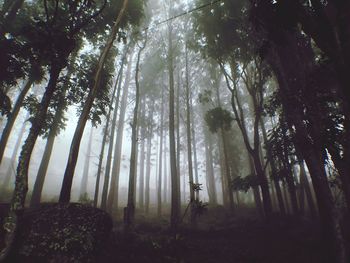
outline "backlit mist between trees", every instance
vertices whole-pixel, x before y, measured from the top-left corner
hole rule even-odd
[[[196,0],[191,1],[125,0],[27,0],[2,0],[0,15],[0,201],[10,204],[2,221],[3,226],[0,259],[6,259],[17,247],[16,243],[26,211],[35,211],[47,203],[56,203],[65,210],[71,201],[104,210],[117,222],[122,221],[126,231],[134,231],[140,217],[165,220],[170,236],[176,239],[184,225],[200,230],[202,217],[221,207],[226,217],[239,218],[245,208],[255,212],[253,217],[268,223],[277,218],[302,218],[318,226],[329,257],[334,262],[344,263],[349,261],[350,150],[350,4],[346,1],[332,1]]]

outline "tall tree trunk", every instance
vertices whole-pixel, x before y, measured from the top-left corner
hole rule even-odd
[[[25,200],[28,189],[28,171],[31,155],[36,141],[42,129],[43,123],[45,122],[49,105],[55,91],[58,78],[63,66],[58,63],[56,64],[52,63],[50,70],[50,79],[47,87],[39,105],[38,111],[35,117],[31,120],[32,125],[25,141],[22,147],[17,168],[15,183],[15,187],[10,205],[10,210],[8,215],[5,219],[6,225],[5,229],[6,231],[4,240],[6,240],[5,245],[0,254],[0,262],[8,255],[9,250],[12,246],[18,225],[18,216],[24,208]]]
[[[176,99],[176,118],[176,127],[176,155],[177,173],[178,195],[179,209],[179,213],[180,215],[181,207],[181,190],[183,191],[183,194],[185,194],[185,189],[181,189],[181,168],[180,164],[181,156],[181,151],[180,130],[180,84],[181,80],[180,77],[180,73],[178,70],[177,74],[177,78]]]
[[[176,155],[175,134],[175,119],[174,117],[175,113],[174,100],[175,102],[174,85],[174,63],[173,59],[172,26],[170,22],[168,24],[168,54],[167,58],[168,60],[169,82],[169,138],[170,158],[171,180],[171,207],[170,226],[172,231],[176,233],[179,220],[180,213],[179,190],[179,181],[177,167]]]
[[[141,102],[141,109],[140,113],[142,114],[141,121],[141,127],[138,127],[141,129],[140,134],[141,145],[140,150],[141,148],[140,159],[140,163],[139,182],[139,207],[142,212],[144,209],[144,184],[145,172],[144,174],[145,168],[145,148],[146,126],[145,128],[146,120],[145,108],[146,106],[146,98],[144,98]]]
[[[161,217],[162,209],[162,198],[161,194],[162,184],[162,178],[163,166],[162,168],[163,160],[163,133],[164,113],[164,89],[162,89],[162,95],[161,108],[160,127],[160,136],[159,134],[160,139],[159,158],[158,176],[158,180],[157,199],[157,213],[158,217]]]
[[[283,200],[282,193],[279,181],[277,174],[277,170],[275,160],[274,160],[269,147],[268,146],[266,152],[268,159],[269,161],[270,159],[270,166],[272,174],[271,177],[275,187],[279,208],[281,214],[284,215],[286,214],[285,208]],[[268,141],[268,139],[264,121],[261,117],[260,124],[261,128],[265,145],[267,145]]]
[[[147,148],[146,167],[145,186],[145,213],[147,214],[149,213],[150,199],[150,179],[151,165],[152,145],[152,138],[153,128],[152,125],[149,129],[147,136]],[[150,119],[154,118],[153,117],[153,112],[151,112],[150,115]]]
[[[103,164],[105,146],[107,139],[109,128],[110,117],[111,115],[113,102],[114,100],[119,101],[121,90],[123,75],[123,71],[126,58],[126,56],[128,48],[126,48],[123,57],[121,64],[121,68],[119,70],[112,94],[111,105],[110,103],[108,113],[106,119],[106,124],[103,136],[99,158],[98,168],[97,171],[95,187],[94,200],[94,207],[97,207],[99,192],[100,184],[100,180],[102,168],[102,162]],[[116,97],[116,93],[117,91],[117,95]]]
[[[30,77],[29,77],[18,96],[15,104],[12,111],[8,117],[7,120],[6,124],[2,132],[1,138],[0,141],[0,164],[1,164],[5,150],[9,136],[10,136],[13,126],[20,110],[23,104],[24,99],[29,90],[34,82],[34,78]]]
[[[213,157],[212,153],[213,149],[212,137],[211,136],[208,131],[206,127],[203,127],[205,136],[205,144],[206,164],[206,172],[208,189],[209,203],[215,205],[217,205],[217,197],[215,180],[214,176]]]
[[[65,79],[63,88],[62,89],[62,93],[60,96],[58,105],[53,122],[53,124],[50,128],[45,148],[43,155],[36,178],[34,185],[30,202],[30,207],[33,207],[39,205],[46,176],[53,148],[56,136],[57,136],[59,126],[64,114],[64,112],[66,105],[65,100],[67,91],[69,87],[69,80],[73,74],[74,66],[77,56],[77,51],[73,53],[70,62],[67,69],[66,79]]]
[[[224,158],[223,151],[223,147],[222,142],[223,142],[221,134],[221,132],[219,132],[217,137],[218,143],[219,161],[220,168],[221,186],[222,192],[223,206],[226,208],[230,207],[229,206],[229,202],[228,198],[229,194],[228,192],[225,174],[225,166],[223,163]]]
[[[116,128],[118,108],[119,104],[118,98],[115,102],[115,104],[112,122],[111,124],[111,128],[108,151],[107,155],[107,159],[105,171],[104,181],[101,200],[101,209],[106,210],[107,206],[107,200],[110,177],[112,158],[112,156],[114,144],[115,130]],[[118,92],[120,92],[120,86],[119,85]],[[116,156],[113,157],[116,158]]]
[[[110,187],[108,194],[107,203],[107,211],[111,214],[113,207],[113,203],[118,208],[118,199],[119,181],[119,177],[121,161],[121,154],[123,139],[124,128],[125,118],[126,112],[127,102],[129,91],[131,73],[131,69],[133,58],[133,48],[132,46],[130,55],[126,72],[125,81],[123,89],[123,95],[120,104],[120,111],[118,124],[117,131],[117,136],[114,151],[114,157]]]
[[[297,43],[292,35],[288,35],[288,46],[281,46],[274,44],[269,59],[277,77],[281,91],[282,97],[282,102],[288,123],[294,126],[295,132],[295,144],[305,160],[309,169],[311,177],[314,187],[324,234],[325,241],[329,243],[334,259],[338,262],[347,262],[346,250],[340,224],[340,219],[334,203],[333,197],[329,186],[323,162],[323,148],[320,142],[320,135],[315,126],[310,137],[310,130],[306,128],[298,103],[293,96],[296,85],[302,85],[303,76],[300,76],[300,72],[305,75],[307,69],[302,70],[304,65],[297,61],[290,61],[289,58],[300,58],[297,56],[291,56],[289,48],[295,51]]]
[[[94,99],[95,99],[100,82],[102,70],[110,50],[112,47],[117,33],[119,29],[119,24],[124,14],[126,7],[128,3],[128,0],[124,0],[122,7],[119,13],[113,26],[110,34],[106,44],[101,53],[98,62],[98,67],[94,77],[94,85],[90,90],[81,114],[79,118],[77,127],[75,131],[70,149],[68,160],[59,198],[59,202],[63,203],[67,203],[70,201],[70,197],[73,178],[79,152],[81,138],[91,109],[93,104]]]
[[[317,217],[317,213],[311,189],[308,178],[307,177],[305,167],[304,160],[299,159],[298,161],[300,166],[300,180],[302,185],[303,183],[303,188],[305,191],[307,201],[309,210],[310,210],[310,214],[312,218],[316,218]]]
[[[252,188],[253,190],[254,202],[255,200],[256,207],[259,214],[259,215],[263,217],[264,215],[264,211],[263,206],[261,200],[260,194],[260,190],[259,187],[254,185]],[[254,163],[250,154],[248,152],[248,158],[250,169],[251,175],[252,175],[256,176],[256,172]]]
[[[137,129],[138,125],[138,119],[140,99],[140,91],[139,78],[140,62],[141,54],[145,47],[146,47],[147,35],[145,37],[145,41],[143,45],[139,50],[136,63],[135,82],[136,87],[135,106],[133,116],[131,146],[130,162],[129,179],[128,198],[127,205],[124,216],[125,220],[126,227],[131,227],[134,223],[135,212],[136,186],[137,162],[137,151],[138,133]]]
[[[288,155],[289,155],[286,143],[284,143],[283,146],[283,157],[282,155],[283,160],[283,164],[285,172],[286,183],[287,183],[293,212],[296,215],[300,214],[299,213],[298,203],[297,201],[296,190],[293,177],[292,170],[289,159]],[[286,131],[287,133],[287,127],[285,127],[285,123],[286,122],[282,121],[282,133],[285,138],[285,140],[287,140],[287,136]]]
[[[189,79],[188,56],[188,54],[187,43],[186,45],[185,59],[186,63],[186,86],[185,84],[186,90],[186,114],[187,146],[187,153],[188,167],[189,183],[191,211],[191,224],[195,224],[195,210],[194,203],[195,199],[194,184],[193,171],[192,156],[191,123],[191,117],[190,110],[191,112],[190,104],[190,100]]]
[[[28,117],[29,119],[29,114],[27,114],[19,132],[17,136],[17,138],[11,157],[11,161],[5,175],[2,188],[5,189],[7,189],[9,185],[11,178],[12,175],[15,174],[15,170],[14,163],[15,165],[17,155],[21,145],[22,140],[25,130],[27,123]]]
[[[168,163],[167,152],[166,141],[167,135],[165,132],[164,139],[164,173],[163,171],[164,177],[163,175],[164,179],[163,194],[164,195],[163,199],[165,204],[168,204],[168,189],[169,181],[170,181],[168,177]]]
[[[93,125],[91,124],[90,134],[89,138],[87,151],[86,153],[83,171],[81,183],[80,192],[80,197],[82,197],[86,194],[88,194],[87,189],[88,182],[89,170],[91,155],[91,149],[93,137]]]

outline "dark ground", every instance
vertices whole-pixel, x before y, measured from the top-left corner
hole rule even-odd
[[[169,235],[166,222],[162,222],[158,220],[148,220],[139,218],[133,234],[126,234],[120,229],[115,229],[110,243],[99,259],[99,262],[147,262],[216,263],[290,263],[330,263],[334,262],[329,256],[327,247],[322,244],[319,231],[318,224],[305,219],[299,219],[292,217],[283,217],[277,216],[269,222],[257,219],[255,213],[249,209],[242,209],[242,211],[236,211],[236,216],[225,212],[222,208],[213,208],[200,218],[197,229],[192,229],[188,226],[183,226],[175,238]]]
[[[153,218],[147,218],[141,215],[137,216],[134,230],[127,233],[123,230],[121,219],[114,222],[113,232],[106,234],[97,233],[96,239],[106,239],[102,244],[85,258],[83,257],[78,260],[69,260],[71,255],[48,260],[47,256],[33,258],[29,257],[18,257],[16,250],[8,262],[12,263],[23,262],[92,262],[145,263],[149,262],[156,263],[178,262],[183,263],[259,263],[331,263],[335,261],[329,256],[329,250],[321,241],[318,223],[305,218],[283,217],[277,215],[271,220],[267,221],[259,219],[252,208],[242,208],[236,211],[234,215],[219,207],[207,209],[209,211],[200,217],[196,229],[189,227],[185,219],[176,236],[170,235],[167,221],[168,215],[164,215],[164,220]],[[102,213],[102,219],[97,220],[96,226],[105,220]],[[38,225],[45,224],[50,225],[50,220],[43,224],[45,220]],[[22,227],[27,227],[25,220]],[[77,224],[82,225],[82,221]]]

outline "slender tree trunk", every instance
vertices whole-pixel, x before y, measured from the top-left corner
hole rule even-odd
[[[91,149],[93,137],[93,125],[91,125],[90,133],[87,151],[86,153],[84,166],[81,183],[80,192],[80,197],[82,197],[86,194],[88,194],[87,190],[89,171],[89,169],[91,157]]]
[[[140,162],[139,183],[139,207],[142,212],[144,209],[144,184],[145,172],[144,174],[145,168],[145,145],[146,129],[145,125],[147,120],[146,119],[145,109],[146,105],[146,98],[144,98],[141,102],[141,123],[141,127],[138,127],[141,129],[140,134],[141,145],[140,149],[141,149],[140,158]]]
[[[229,202],[228,198],[229,194],[227,190],[227,186],[225,174],[225,167],[223,163],[224,157],[223,153],[222,138],[222,137],[219,131],[217,138],[218,142],[219,161],[220,169],[221,184],[222,192],[223,205],[225,208],[229,207]]]
[[[168,161],[167,156],[166,139],[167,137],[165,133],[164,138],[164,174],[164,184],[163,189],[164,189],[163,193],[164,195],[163,199],[165,204],[168,204],[168,170]]]
[[[15,104],[14,105],[13,109],[9,116],[8,116],[6,124],[2,132],[0,142],[0,164],[1,164],[9,136],[10,136],[13,126],[20,110],[23,104],[24,99],[29,90],[34,82],[34,79],[31,77],[29,77],[18,96]]]
[[[163,166],[162,168],[163,160],[163,133],[164,113],[164,89],[162,89],[162,98],[161,109],[160,128],[160,136],[159,134],[160,139],[159,158],[158,177],[158,182],[157,201],[157,213],[158,217],[161,217],[162,209],[162,198],[161,194],[162,182],[162,172]]]
[[[307,201],[309,210],[310,210],[310,214],[312,218],[316,218],[317,217],[317,213],[313,197],[309,181],[306,174],[305,165],[303,160],[299,159],[300,171],[300,178],[302,185],[303,183],[303,188],[305,191]]]
[[[58,105],[53,122],[53,124],[50,128],[45,148],[34,185],[30,202],[30,208],[39,205],[40,203],[42,192],[50,160],[52,153],[53,148],[58,131],[60,123],[63,117],[66,105],[65,101],[67,92],[69,85],[69,80],[73,74],[74,66],[77,56],[77,52],[73,52],[69,65],[68,65],[66,77],[62,90],[62,94],[60,96]]]
[[[194,186],[193,171],[192,156],[192,152],[191,121],[191,117],[190,110],[191,112],[190,104],[190,100],[189,79],[188,57],[188,50],[186,45],[186,78],[186,113],[187,143],[187,153],[188,167],[189,183],[191,211],[191,224],[195,224],[196,217],[195,216],[194,204],[195,198]]]
[[[286,182],[288,186],[288,189],[293,212],[296,215],[300,214],[299,213],[298,203],[297,201],[296,190],[293,177],[292,170],[288,156],[288,152],[287,145],[283,143],[283,157],[282,155],[284,168],[286,175],[285,173]],[[282,121],[282,133],[284,137],[285,135],[285,140],[287,140],[287,136],[286,131],[287,133],[287,129],[284,124],[283,126],[284,121]]]
[[[270,166],[272,174],[271,177],[275,187],[279,208],[281,214],[284,215],[286,214],[285,207],[283,200],[282,193],[280,186],[279,180],[277,176],[277,170],[275,160],[274,160],[269,147],[268,146],[266,151],[267,155],[269,161],[270,159]],[[263,118],[261,118],[260,123],[264,141],[265,145],[267,145],[268,141],[267,134],[264,121]]]
[[[197,149],[197,144],[195,128],[195,124],[193,107],[192,92],[190,92],[190,110],[193,114],[191,116],[191,123],[192,121],[191,129],[193,148],[194,167],[195,177],[195,183],[198,184],[199,184],[198,168]]]
[[[227,148],[228,144],[224,127],[221,124],[219,135],[219,140],[222,140],[221,145],[223,156],[222,162],[223,162],[224,173],[223,178],[224,186],[226,189],[227,197],[229,202],[228,204],[231,210],[234,210],[234,206],[233,193],[231,186],[230,188],[231,181],[230,168],[228,158],[228,150]],[[218,80],[216,80],[216,85],[215,85],[217,101],[219,107],[222,107],[221,102],[220,95],[219,91],[220,85]]]
[[[94,202],[94,207],[97,207],[99,192],[100,184],[100,180],[102,168],[102,162],[103,164],[105,146],[108,134],[109,128],[110,117],[111,115],[113,102],[114,100],[119,101],[121,90],[123,75],[123,70],[125,62],[126,56],[126,55],[128,48],[126,48],[123,57],[120,70],[119,70],[117,78],[114,86],[114,90],[113,90],[111,103],[109,107],[108,113],[106,119],[106,124],[103,136],[99,158],[99,162],[97,171],[95,187]],[[116,97],[116,93],[117,91],[117,95]]]
[[[147,148],[146,167],[145,186],[145,213],[147,214],[149,213],[150,199],[150,179],[151,165],[152,145],[152,138],[153,128],[152,126],[148,128],[150,129],[147,136]],[[150,118],[151,120],[153,117],[153,113],[151,113]]]
[[[94,86],[90,90],[88,96],[84,105],[83,110],[79,118],[77,127],[75,131],[70,149],[68,160],[61,189],[59,200],[60,203],[67,203],[70,201],[70,197],[73,178],[79,152],[81,138],[91,109],[93,104],[94,99],[95,99],[100,82],[102,70],[110,50],[112,47],[117,33],[119,29],[119,24],[124,14],[126,7],[128,3],[128,0],[124,0],[123,5],[119,13],[113,26],[109,37],[106,44],[101,53],[98,62],[98,67],[94,77]]]
[[[128,65],[127,67],[124,86],[123,89],[123,95],[120,104],[120,111],[118,124],[117,131],[117,136],[114,151],[114,157],[110,187],[108,194],[107,203],[107,210],[110,214],[113,208],[113,204],[115,204],[115,207],[118,208],[118,199],[119,181],[119,177],[121,161],[121,154],[123,139],[124,128],[125,118],[126,112],[127,102],[129,91],[131,73],[131,69],[133,58],[133,47],[129,57]]]
[[[138,133],[137,129],[138,125],[138,118],[140,99],[140,91],[139,78],[140,62],[141,54],[146,46],[147,34],[143,46],[139,50],[137,58],[136,66],[135,79],[136,89],[135,106],[133,115],[132,132],[132,136],[131,140],[132,144],[131,147],[130,164],[129,179],[128,198],[127,205],[124,216],[125,220],[125,224],[127,228],[133,226],[134,222],[135,212],[136,186],[137,164],[137,144],[138,140],[137,137]]]
[[[255,201],[256,207],[258,211],[259,215],[263,217],[264,215],[264,211],[263,206],[261,200],[260,194],[260,190],[258,186],[254,186],[252,187],[253,191],[254,201]],[[251,175],[255,175],[256,177],[256,170],[254,163],[250,154],[248,152],[248,159],[250,167]]]
[[[25,200],[28,189],[28,171],[31,155],[36,141],[42,129],[43,122],[45,122],[49,105],[54,93],[59,75],[62,68],[60,64],[54,65],[52,63],[50,70],[50,79],[47,87],[39,105],[39,109],[36,115],[31,122],[32,124],[26,139],[22,147],[17,168],[15,183],[15,187],[10,205],[10,212],[5,220],[6,224],[4,241],[6,239],[5,245],[0,254],[0,262],[8,255],[9,250],[12,246],[18,225],[18,217],[24,209]]]
[[[176,232],[179,221],[180,210],[179,195],[179,181],[177,167],[176,155],[175,134],[175,119],[174,117],[175,113],[174,100],[175,102],[174,85],[174,65],[173,58],[172,27],[171,23],[168,23],[168,60],[169,82],[169,139],[170,157],[171,179],[171,206],[170,227],[174,233]]]
[[[115,105],[111,127],[111,128],[108,151],[107,156],[107,161],[105,170],[105,174],[103,187],[101,201],[101,209],[106,210],[107,208],[107,198],[109,185],[111,168],[112,159],[112,155],[114,144],[115,133],[117,118],[118,108],[119,104],[119,100],[115,100]],[[120,89],[117,91],[120,92]],[[116,156],[113,157],[116,158]]]
[[[181,151],[180,130],[180,84],[181,80],[180,77],[180,73],[178,70],[177,75],[177,80],[176,99],[176,125],[175,123],[176,131],[176,156],[177,172],[178,188],[179,216],[181,212],[181,189],[185,195],[185,191],[184,189],[182,190],[181,187],[181,168],[180,164],[181,158]]]
[[[214,175],[213,158],[212,154],[213,148],[211,135],[209,133],[206,127],[204,127],[205,139],[206,164],[206,168],[207,180],[208,189],[209,203],[215,205],[217,205],[217,197],[215,180]]]
[[[5,175],[2,188],[5,189],[7,189],[9,185],[11,178],[12,175],[15,174],[15,170],[14,163],[15,165],[17,155],[21,145],[22,140],[25,130],[27,123],[28,117],[29,119],[29,114],[27,114],[19,132],[17,136],[18,136],[11,156],[11,163],[10,163]]]

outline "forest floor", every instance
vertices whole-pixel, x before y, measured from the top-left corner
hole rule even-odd
[[[165,213],[161,219],[152,214],[148,216],[136,211],[135,227],[130,231],[126,232],[123,227],[121,210],[119,211],[112,231],[112,224],[110,216],[104,217],[102,210],[94,210],[96,214],[102,212],[100,221],[90,220],[90,209],[82,210],[87,216],[83,221],[75,220],[75,213],[80,212],[78,205],[72,212],[72,222],[66,219],[76,227],[86,223],[88,228],[92,222],[103,225],[97,226],[94,230],[99,229],[96,238],[103,241],[102,247],[96,248],[95,252],[82,261],[62,261],[59,257],[56,261],[48,260],[46,256],[40,260],[30,257],[19,259],[14,250],[14,258],[9,259],[8,263],[31,262],[90,262],[107,263],[111,262],[122,263],[200,263],[333,263],[334,261],[329,254],[329,248],[322,243],[318,223],[309,219],[275,215],[267,221],[259,218],[254,208],[247,207],[236,209],[235,213],[229,212],[221,207],[209,207],[206,213],[198,218],[196,227],[191,227],[188,221],[188,215],[186,215],[178,230],[176,235],[171,235],[169,231],[169,214]],[[40,221],[37,225],[40,229],[42,225],[55,223],[56,212],[51,215],[52,219],[46,220],[47,216],[38,213]],[[29,227],[31,221],[23,220],[23,227]],[[77,241],[84,242],[82,237]],[[38,239],[34,244],[42,242]],[[78,252],[83,250],[79,247]],[[46,213],[50,213],[49,209]]]
[[[169,234],[167,221],[154,218],[137,217],[134,231],[126,233],[122,230],[120,221],[115,222],[115,226],[111,240],[99,256],[98,262],[140,262],[165,263],[169,262],[190,263],[266,263],[329,263],[333,262],[328,253],[329,249],[322,244],[318,224],[309,220],[289,216],[283,217],[276,215],[273,220],[266,221],[259,219],[253,209],[246,208],[235,211],[235,214],[229,213],[219,207],[208,209],[207,213],[200,217],[196,228],[183,224],[175,237]]]

